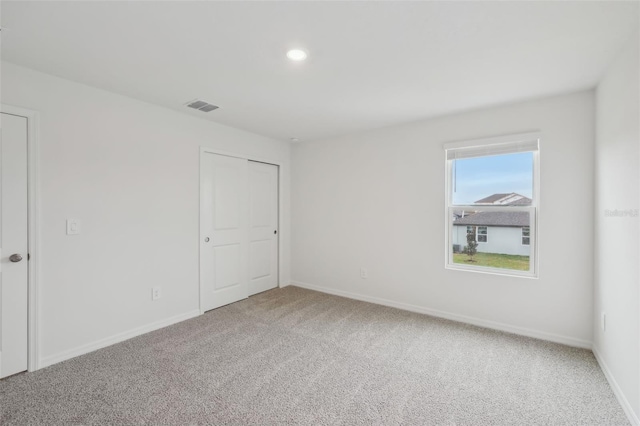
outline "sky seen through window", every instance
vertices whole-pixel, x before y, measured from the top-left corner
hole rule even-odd
[[[478,157],[454,160],[452,172],[452,192],[454,205],[467,205],[494,194],[501,193],[516,193],[532,199],[533,185],[533,152]]]

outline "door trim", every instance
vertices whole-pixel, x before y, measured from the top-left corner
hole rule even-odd
[[[203,289],[201,277],[202,271],[200,247],[201,247],[200,238],[202,234],[202,216],[201,201],[203,197],[202,176],[204,154],[214,154],[244,159],[250,161],[265,163],[278,166],[278,232],[277,236],[278,242],[278,265],[277,288],[283,287],[281,280],[283,268],[284,253],[282,241],[282,230],[283,220],[282,215],[284,210],[283,199],[283,178],[282,162],[267,158],[220,150],[204,146],[200,146],[199,163],[199,226],[198,239],[199,255],[198,259],[199,283],[199,307],[201,315],[205,313],[203,305]]]
[[[28,245],[29,249],[28,276],[28,371],[31,372],[40,369],[40,305],[39,288],[40,266],[39,257],[41,216],[40,215],[40,183],[39,144],[39,113],[35,111],[0,103],[0,112],[27,118],[27,150],[28,186],[27,190],[28,208]]]

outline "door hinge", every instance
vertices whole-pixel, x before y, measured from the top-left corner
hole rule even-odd
[[[31,260],[30,259],[30,253],[28,253],[27,256],[27,261]]]

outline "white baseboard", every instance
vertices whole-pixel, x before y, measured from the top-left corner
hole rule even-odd
[[[511,333],[580,348],[588,349],[592,349],[592,342],[571,337],[544,332],[511,325],[467,316],[433,309],[391,300],[348,292],[296,281],[292,281],[291,284],[300,287],[325,293],[400,309],[446,319],[482,327]]]
[[[597,347],[594,344],[592,350],[597,361],[612,389],[615,395],[632,425],[636,426],[640,426],[640,419],[633,410],[628,400],[621,389],[601,355]]]
[[[87,344],[40,359],[38,368],[42,368],[106,347],[155,330],[169,326],[179,322],[193,318],[201,314],[199,308],[183,314],[180,314],[166,319],[160,320],[144,326],[138,327],[128,331],[124,332]]]

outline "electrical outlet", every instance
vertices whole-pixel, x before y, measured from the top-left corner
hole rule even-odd
[[[76,235],[80,234],[80,221],[76,219],[67,219],[66,224],[66,234],[69,235]]]
[[[360,276],[363,280],[364,279],[368,278],[368,272],[366,268],[361,267],[360,270]]]
[[[160,298],[161,298],[161,288],[159,287],[153,287],[152,290],[152,300],[156,300]]]
[[[603,332],[606,331],[606,314],[607,313],[603,312],[601,314],[601,327]]]

